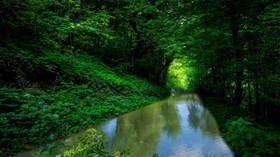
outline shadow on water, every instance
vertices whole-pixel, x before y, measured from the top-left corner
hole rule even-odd
[[[186,95],[173,96],[163,101],[159,101],[155,103],[113,119],[99,125],[96,129],[104,132],[106,135],[109,141],[106,149],[110,152],[113,152],[117,150],[130,150],[132,157],[149,157],[156,153],[158,156],[167,157],[185,157],[189,156],[194,157],[221,157],[219,156],[228,157],[234,156],[231,151],[219,134],[218,126],[214,118],[210,112],[202,106],[202,103],[198,96],[194,94],[188,94]],[[78,135],[82,137],[83,133],[80,133],[61,142],[64,143],[76,141]],[[63,153],[63,149],[55,150]]]

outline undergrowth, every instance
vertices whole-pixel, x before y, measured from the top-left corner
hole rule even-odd
[[[261,124],[257,122],[255,118],[252,114],[247,112],[241,108],[227,105],[226,101],[222,99],[212,98],[207,98],[205,104],[208,109],[212,112],[220,127],[221,133],[225,140],[233,151],[235,156],[249,157],[254,156],[254,157],[273,156],[279,156],[280,154],[279,150],[280,150],[279,144],[280,138],[280,129],[274,126]]]
[[[24,148],[28,148],[33,145],[45,143],[70,134],[99,123],[105,120],[135,109],[155,101],[162,96],[167,95],[167,89],[151,84],[145,80],[127,74],[119,76],[97,58],[83,54],[67,55],[47,52],[34,57],[28,53],[17,53],[18,59],[17,63],[20,63],[26,67],[18,65],[13,66],[8,76],[10,80],[17,80],[0,88],[0,102],[1,106],[0,117],[0,144],[1,148],[0,155],[7,155]],[[2,59],[7,67],[15,61],[9,58],[10,54],[6,53]],[[8,79],[4,74],[3,80]]]
[[[103,133],[99,132],[94,129],[90,129],[86,130],[83,135],[78,137],[79,141],[67,148],[57,155],[54,156],[57,157],[106,157],[130,157],[130,153],[127,151],[116,151],[112,153],[109,153],[105,148],[105,144],[107,143],[107,139],[105,135]],[[53,157],[52,153],[51,155],[49,151],[55,147],[55,145],[52,146],[50,146],[49,150],[41,151],[39,155],[39,157]]]

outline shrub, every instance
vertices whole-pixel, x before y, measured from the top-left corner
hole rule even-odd
[[[245,156],[243,157],[252,156],[256,157],[259,156],[279,156],[280,154],[279,152],[280,148],[279,143],[280,139],[279,135],[280,134],[273,131],[268,128],[260,127],[254,125],[250,122],[243,119],[244,118],[240,118],[236,120],[232,120],[228,121],[226,128],[227,128],[227,131],[225,135],[225,138],[233,150],[236,154],[236,156]]]

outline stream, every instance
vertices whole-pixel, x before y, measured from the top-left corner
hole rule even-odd
[[[108,144],[106,148],[109,152],[113,152],[117,150],[129,150],[132,157],[151,157],[154,153],[161,157],[233,157],[234,155],[221,136],[220,136],[217,124],[214,117],[207,109],[202,106],[202,103],[198,96],[194,94],[187,94],[189,95],[174,96],[162,101],[160,101],[123,115],[103,123],[102,123],[94,129],[104,132],[108,139]],[[19,152],[16,157],[38,157],[44,146],[40,146],[30,151]],[[83,131],[59,142],[62,142],[64,146],[68,146],[78,141],[78,137],[83,136]],[[56,148],[52,149],[51,155],[61,154],[66,148],[61,146]]]

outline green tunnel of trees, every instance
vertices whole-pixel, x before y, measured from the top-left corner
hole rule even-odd
[[[71,66],[66,57],[73,58],[80,55],[94,57],[93,62],[101,60],[120,76],[127,73],[139,76],[161,86],[167,85],[171,88],[182,86],[178,81],[182,75],[187,76],[184,80],[188,85],[186,90],[197,92],[202,95],[217,96],[226,99],[229,105],[243,108],[257,116],[275,122],[279,122],[280,104],[280,22],[280,3],[276,0],[249,0],[245,1],[239,0],[196,0],[192,1],[182,0],[55,0],[0,0],[0,86],[21,89],[40,86],[44,88],[53,87],[57,82],[60,76],[69,82],[73,81],[80,86],[86,81],[81,78],[82,73],[77,70],[75,74],[70,69],[65,76],[63,71]],[[176,69],[185,68],[182,73],[175,73]],[[78,62],[80,68],[86,63]],[[49,57],[54,53],[56,57]]]

